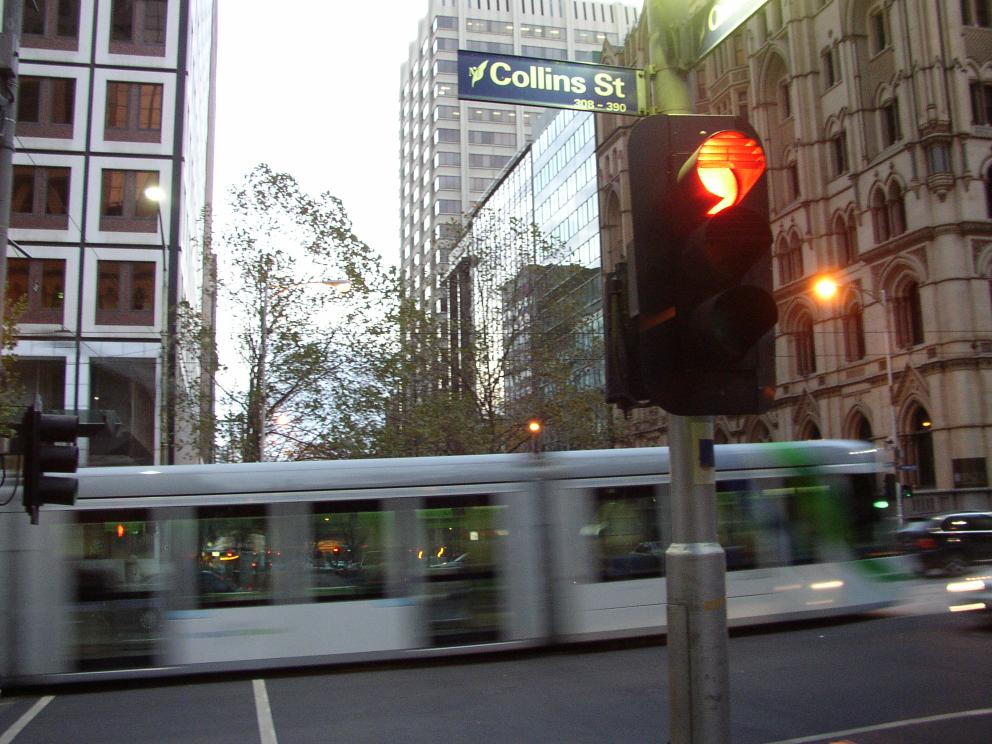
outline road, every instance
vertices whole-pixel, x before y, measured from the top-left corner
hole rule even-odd
[[[185,744],[301,744],[322,741],[430,743],[555,742],[668,742],[666,647],[617,645],[409,666],[381,666],[149,684],[49,690],[0,699],[0,744],[147,742]],[[947,613],[941,601],[942,582],[922,582],[911,604],[854,621],[733,633],[730,643],[732,726],[734,741],[742,744],[850,741],[859,744],[954,742],[958,744],[988,744],[992,738],[992,624],[974,616]]]

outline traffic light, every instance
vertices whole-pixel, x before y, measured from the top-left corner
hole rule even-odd
[[[43,414],[34,406],[25,413],[20,427],[23,461],[23,506],[30,516],[32,524],[38,524],[40,505],[47,504],[74,505],[78,485],[75,478],[48,475],[47,473],[75,473],[78,465],[78,449],[75,443],[79,432],[79,421],[76,415]]]
[[[609,398],[623,405],[623,399],[658,405],[678,415],[743,414],[764,412],[774,397],[774,338],[770,332],[778,318],[772,293],[771,242],[765,177],[766,159],[757,134],[742,120],[730,116],[657,115],[636,122],[627,141],[633,229],[633,247],[628,250],[626,283],[616,276],[607,277],[608,332],[625,332],[626,344],[608,337],[607,344],[613,379],[622,377],[624,391],[613,385]],[[626,296],[610,296],[610,286]]]

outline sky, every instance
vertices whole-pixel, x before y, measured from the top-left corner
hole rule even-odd
[[[294,176],[307,192],[315,195],[327,191],[342,200],[357,235],[393,265],[399,261],[398,155],[400,70],[428,5],[426,0],[378,0],[374,3],[346,0],[219,0],[217,96],[214,203],[222,213],[229,189],[261,162]]]

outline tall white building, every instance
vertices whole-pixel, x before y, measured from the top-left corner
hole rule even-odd
[[[176,407],[176,390],[191,374],[195,356],[176,351],[176,305],[183,300],[200,309],[206,283],[205,313],[209,321],[212,257],[204,239],[212,175],[212,131],[217,0],[36,0],[25,2],[21,39],[7,285],[8,297],[25,301],[15,350],[18,375],[30,399],[39,394],[45,410],[103,411],[121,424],[117,438],[81,440],[83,464],[151,464],[196,459],[197,454]],[[162,199],[153,202],[144,193],[150,185],[160,186]]]
[[[631,5],[574,0],[429,0],[427,14],[420,24],[417,40],[411,43],[408,62],[402,68],[400,137],[401,271],[407,294],[444,315],[448,303],[441,287],[449,269],[445,227],[472,209],[520,149],[532,140],[532,128],[543,109],[459,100],[457,88],[457,49],[594,63],[606,40],[621,44],[637,20],[639,11]]]

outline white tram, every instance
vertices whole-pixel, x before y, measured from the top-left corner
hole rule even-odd
[[[670,541],[668,450],[652,448],[561,453],[194,466],[81,469],[76,506],[45,508],[39,526],[30,526],[16,498],[0,511],[0,682],[11,684],[277,667],[449,654],[665,633],[665,549]],[[862,442],[814,441],[717,447],[719,536],[728,558],[728,619],[735,625],[865,611],[891,602],[890,585],[874,579],[883,523],[873,503],[880,470],[875,451]]]

